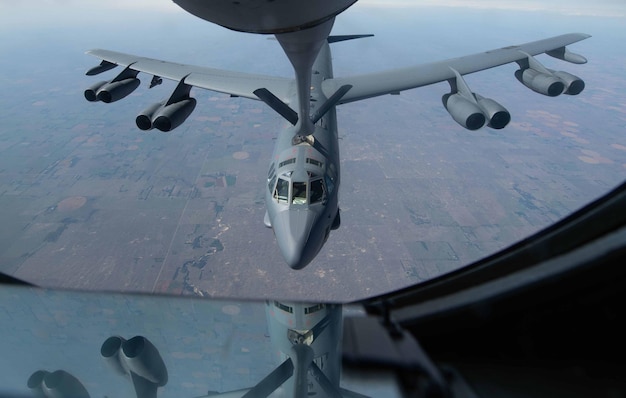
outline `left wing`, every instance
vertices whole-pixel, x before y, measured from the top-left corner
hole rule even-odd
[[[88,88],[84,94],[88,101],[114,102],[127,96],[139,86],[140,82],[137,76],[140,71],[153,75],[150,88],[162,83],[162,78],[177,81],[178,85],[169,98],[153,104],[139,114],[136,119],[137,126],[143,130],[158,129],[165,132],[173,130],[187,119],[196,107],[196,100],[188,94],[193,86],[227,94],[253,99],[261,99],[254,93],[260,89],[271,90],[281,103],[287,101],[295,87],[292,79],[236,72],[169,62],[106,50],[94,49],[86,53],[102,59],[101,64],[87,71],[86,75],[95,75],[119,66],[125,67],[116,77],[109,81],[101,81]]]
[[[85,53],[106,61],[105,65],[112,64],[123,66],[135,71],[142,72],[179,82],[184,79],[186,84],[209,90],[252,99],[259,100],[257,96],[253,94],[254,90],[264,87],[270,90],[283,101],[287,101],[290,93],[293,89],[293,79],[244,73],[169,62],[112,51],[99,49],[93,49]],[[104,68],[100,71],[97,66],[86,73],[92,75],[108,69]]]

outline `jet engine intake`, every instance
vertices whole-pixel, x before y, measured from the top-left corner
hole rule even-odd
[[[458,93],[448,93],[441,98],[444,106],[453,119],[463,127],[470,130],[476,130],[480,128],[485,124],[486,118],[479,106],[464,97]]]
[[[91,86],[85,90],[84,95],[87,101],[92,102],[97,102],[98,100],[97,96],[97,92],[104,86],[109,83],[107,82],[109,81],[99,81]]]
[[[556,71],[550,70],[553,74],[555,76],[561,80],[565,84],[564,94],[571,95],[577,95],[581,93],[585,88],[585,84],[583,80],[577,76],[563,71]]]
[[[136,118],[136,124],[138,128],[145,131],[150,130],[154,128],[153,124],[153,120],[154,116],[159,110],[163,108],[165,102],[159,102],[154,104],[153,104],[140,113]]]
[[[124,375],[132,373],[144,379],[155,386],[164,386],[168,380],[168,375],[166,367],[157,349],[149,340],[142,336],[136,336],[128,340],[126,340],[119,336],[113,336],[106,339],[101,348],[101,354],[105,359],[113,368],[116,373]]]
[[[487,98],[481,96],[477,94],[474,94],[478,104],[488,120],[487,125],[494,129],[502,129],[510,122],[511,118],[510,113],[500,104],[494,100]]]
[[[565,91],[565,83],[558,77],[554,75],[537,71],[531,68],[517,70],[515,73],[516,78],[523,84],[534,91],[547,96],[554,97],[559,95]]]
[[[191,97],[165,106],[155,114],[152,120],[152,126],[164,132],[168,132],[179,126],[188,118],[195,108],[196,104],[196,99]]]
[[[167,371],[164,363],[157,349],[149,340],[142,336],[136,336],[126,341],[122,345],[122,357],[131,371],[155,384],[159,386],[163,386],[167,383],[168,377]]]
[[[119,336],[111,336],[102,344],[100,353],[101,355],[113,370],[119,375],[123,376],[128,375],[129,370],[125,362],[120,357],[121,348],[123,343],[127,340]]]
[[[101,87],[96,94],[96,100],[99,100],[108,103],[114,102],[125,97],[134,91],[140,85],[140,81],[137,77],[132,77],[121,80],[108,83]],[[85,94],[87,98],[87,93],[85,93]]]
[[[145,131],[156,128],[164,132],[168,132],[179,126],[188,118],[195,108],[197,101],[192,97],[167,105],[163,102],[153,104],[139,114],[136,118],[136,124],[138,128]]]

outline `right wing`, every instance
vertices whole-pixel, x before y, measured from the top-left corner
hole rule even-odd
[[[362,75],[329,79],[323,82],[322,89],[328,97],[344,85],[349,85],[353,87],[340,99],[339,104],[351,102],[387,94],[397,94],[402,91],[456,78],[455,70],[461,76],[513,62],[524,61],[528,55],[532,56],[544,53],[576,63],[583,63],[587,61],[583,57],[567,52],[565,46],[590,37],[589,35],[580,33],[572,33],[550,38],[461,57],[417,66]]]

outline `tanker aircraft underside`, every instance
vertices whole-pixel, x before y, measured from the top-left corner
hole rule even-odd
[[[163,61],[100,49],[91,50],[86,53],[101,59],[101,64],[86,71],[91,76],[120,66],[124,69],[113,79],[96,83],[84,91],[87,101],[114,102],[127,96],[139,86],[138,72],[153,75],[150,88],[161,83],[163,78],[179,82],[169,98],[151,105],[137,116],[136,123],[140,129],[170,131],[184,122],[194,110],[197,101],[189,95],[191,88],[196,87],[265,102],[288,122],[286,128],[279,133],[269,167],[265,192],[266,204],[265,225],[272,228],[282,255],[292,269],[301,269],[311,262],[319,252],[333,230],[341,226],[338,196],[340,181],[340,164],[335,106],[387,94],[398,94],[402,91],[445,81],[449,82],[450,92],[443,95],[443,105],[454,120],[466,129],[475,130],[485,126],[495,129],[503,129],[510,120],[510,113],[497,102],[473,92],[463,79],[465,75],[513,62],[520,66],[514,76],[525,86],[538,93],[553,97],[561,94],[578,95],[584,88],[584,82],[578,77],[566,72],[552,70],[542,65],[534,56],[544,53],[555,58],[577,64],[586,63],[585,57],[568,51],[567,46],[589,37],[585,34],[573,33],[433,63],[362,75],[334,78],[329,43],[363,37],[370,35],[330,36],[335,16],[351,6],[356,0],[283,1],[175,0],[177,4],[194,15],[233,30],[264,34],[274,34],[294,68],[295,78],[283,78],[222,70]]]

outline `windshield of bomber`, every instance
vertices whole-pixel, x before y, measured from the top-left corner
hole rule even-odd
[[[307,204],[307,182],[293,182],[292,197],[292,204]]]
[[[289,194],[289,182],[283,178],[279,178],[277,182],[276,188],[274,192],[274,197],[279,203],[284,202],[282,203],[286,203],[288,202]]]
[[[310,184],[310,203],[312,204],[317,203],[322,201],[324,197],[324,188],[323,181],[320,177],[319,179],[312,180]]]

